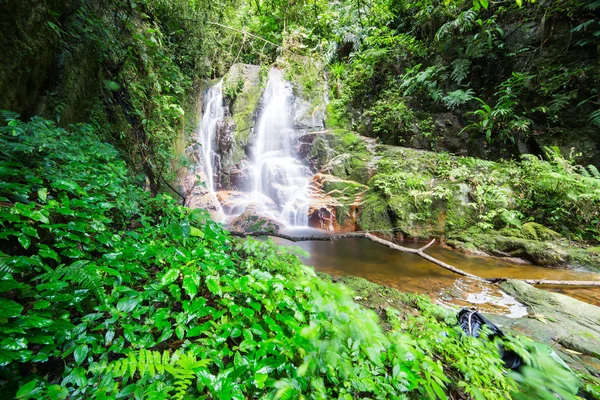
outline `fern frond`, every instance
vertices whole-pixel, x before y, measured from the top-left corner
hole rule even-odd
[[[596,166],[592,165],[588,165],[587,170],[588,168],[589,173],[593,178],[600,179],[600,172]]]
[[[108,365],[100,366],[96,372],[103,372],[110,373],[116,378],[129,378],[133,379],[138,372],[140,379],[149,378],[154,378],[158,375],[162,375],[166,372],[173,376],[175,381],[173,385],[177,394],[173,397],[177,400],[183,399],[188,389],[192,384],[196,376],[197,370],[207,366],[212,361],[207,359],[197,360],[195,355],[184,353],[177,351],[170,355],[166,350],[162,354],[157,351],[152,351],[145,349],[141,349],[138,354],[131,352],[127,357],[115,361]]]
[[[55,270],[43,275],[42,278],[49,281],[56,280],[65,280],[76,284],[90,291],[99,300],[103,303],[106,303],[107,295],[103,287],[100,276],[95,272],[95,268],[92,266],[86,266],[88,261],[79,260],[68,266],[60,266]]]
[[[463,33],[468,31],[472,29],[475,23],[477,14],[472,8],[460,14],[455,20],[449,21],[442,25],[436,34],[435,39],[439,41],[440,40],[456,31]]]
[[[587,178],[592,178],[592,176],[584,166],[578,165],[576,167],[577,172],[581,175]]]
[[[471,65],[471,61],[467,59],[457,59],[452,63],[453,69],[451,73],[451,79],[455,81],[459,85],[469,74],[470,67]]]
[[[559,95],[555,95],[553,100],[549,103],[549,107],[548,108],[550,112],[554,114],[566,108],[569,104],[571,100],[571,96],[564,94],[557,94]]]
[[[592,124],[598,127],[600,127],[600,109],[597,110],[591,113],[589,119]]]
[[[0,276],[3,275],[11,274],[15,272],[13,268],[9,265],[9,261],[10,257],[4,253],[0,253]]]

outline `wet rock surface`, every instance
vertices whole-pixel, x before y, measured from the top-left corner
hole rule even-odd
[[[600,308],[558,293],[554,293],[539,289],[518,280],[508,280],[500,285],[501,289],[527,306],[530,317],[515,319],[510,319],[494,315],[489,316],[491,321],[498,324],[506,331],[513,331],[530,337],[536,340],[549,345],[564,359],[573,367],[600,377]]]

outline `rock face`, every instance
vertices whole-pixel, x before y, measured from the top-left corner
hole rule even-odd
[[[501,284],[501,289],[528,307],[530,318],[509,319],[498,316],[489,316],[491,320],[500,324],[504,330],[510,329],[550,345],[572,366],[597,376],[600,366],[600,308],[580,301],[567,296],[538,289],[521,281],[515,280],[509,280]]]
[[[346,232],[356,230],[356,219],[363,195],[367,188],[366,186],[356,182],[343,179],[330,175],[318,173],[314,175],[312,185],[312,202],[309,209],[309,226],[316,228]]]
[[[218,126],[218,146],[221,156],[220,169],[217,180],[220,184],[220,188],[226,190],[246,190],[246,183],[243,178],[247,173],[241,173],[249,163],[248,156],[253,137],[252,132],[259,108],[261,95],[264,85],[264,80],[261,75],[259,66],[244,64],[234,64],[224,79],[223,91],[225,101],[228,106],[230,116]]]

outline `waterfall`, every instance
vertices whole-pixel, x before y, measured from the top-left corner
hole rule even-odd
[[[204,172],[206,176],[205,184],[217,207],[217,211],[219,215],[223,215],[222,208],[216,195],[216,189],[214,181],[215,171],[221,159],[215,150],[216,144],[216,134],[218,122],[224,118],[224,112],[222,88],[223,81],[221,80],[209,89],[205,98],[205,105],[199,130],[197,136],[201,145],[201,156]]]
[[[291,84],[283,79],[282,71],[272,68],[269,73],[269,78],[263,96],[263,107],[256,128],[256,141],[252,154],[252,158],[254,174],[254,191],[264,194],[273,200],[281,209],[281,218],[288,224],[295,226],[308,226],[310,169],[295,158],[292,150],[294,145],[294,133],[292,111],[293,92]]]
[[[294,118],[293,114],[295,99],[291,84],[283,79],[282,72],[276,69],[271,69],[266,87],[262,94],[260,111],[253,133],[253,145],[245,150],[249,153],[248,177],[249,183],[246,190],[224,190],[215,182],[220,172],[221,157],[229,155],[219,155],[219,140],[223,140],[220,128],[225,120],[226,109],[224,104],[222,80],[210,88],[204,96],[204,109],[196,138],[202,146],[198,153],[201,159],[206,189],[197,195],[203,199],[197,203],[217,211],[212,216],[217,220],[234,223],[237,217],[246,212],[267,217],[289,226],[308,226],[308,216],[310,203],[309,186],[312,174],[309,167],[295,157],[298,144],[297,137],[301,132],[294,127]],[[217,197],[217,189],[222,190]]]

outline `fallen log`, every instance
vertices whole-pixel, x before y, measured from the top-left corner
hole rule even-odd
[[[231,234],[238,237],[259,236],[269,236],[282,238],[293,242],[310,241],[332,241],[340,239],[353,238],[364,238],[386,246],[394,250],[417,255],[441,267],[459,275],[479,281],[493,283],[497,283],[508,280],[508,278],[484,278],[471,274],[438,259],[424,252],[429,247],[435,242],[435,238],[425,246],[418,248],[412,248],[401,246],[392,242],[378,237],[369,233],[355,232],[331,235],[298,236],[294,236],[276,232],[242,232],[230,231]],[[527,283],[533,285],[560,286],[573,286],[600,287],[600,281],[582,281],[534,279],[521,279]]]

